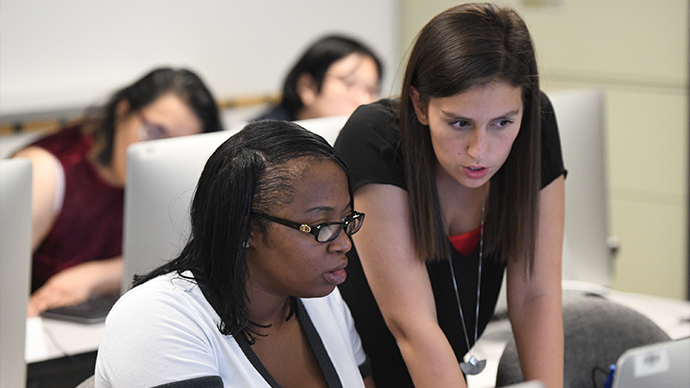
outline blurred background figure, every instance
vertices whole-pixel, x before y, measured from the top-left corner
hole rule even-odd
[[[373,51],[357,40],[339,35],[330,35],[319,39],[306,50],[287,75],[284,82],[281,102],[255,119],[278,119],[291,121],[332,116],[349,115],[360,105],[371,103],[378,99],[380,84],[383,73],[382,63]]]
[[[126,150],[129,145],[141,141],[196,134],[221,130],[222,126],[214,97],[199,77],[191,71],[183,69],[160,68],[152,71],[132,84],[116,92],[97,114],[87,115],[81,122],[40,139],[13,155],[30,159],[33,166],[32,228],[32,295],[29,302],[28,315],[33,316],[47,309],[81,302],[95,295],[117,293],[121,284],[122,268],[121,250],[122,245],[123,202],[126,171]]]

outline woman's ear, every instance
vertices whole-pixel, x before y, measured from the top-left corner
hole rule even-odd
[[[115,116],[115,122],[116,124],[121,121],[129,115],[130,111],[130,106],[129,102],[125,99],[121,99],[116,105],[114,110]]]
[[[304,107],[308,107],[312,105],[317,97],[318,93],[315,79],[308,73],[302,73],[298,78],[296,86],[296,90],[301,100]]]
[[[429,126],[427,111],[428,104],[420,100],[420,94],[414,86],[410,86],[410,90],[409,94],[413,104],[418,121],[423,125]]]
[[[255,237],[255,234],[253,230],[252,230],[246,242],[243,243],[245,249],[255,246],[256,246],[254,242],[256,241],[254,235]]]

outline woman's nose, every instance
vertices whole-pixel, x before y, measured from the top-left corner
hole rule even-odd
[[[488,140],[486,135],[486,131],[482,129],[474,130],[469,140],[468,145],[467,153],[473,158],[477,161],[479,161],[483,159],[487,152],[488,144]]]
[[[328,250],[331,252],[341,252],[346,253],[350,251],[352,247],[352,243],[350,238],[347,234],[343,228],[336,239],[329,243]]]

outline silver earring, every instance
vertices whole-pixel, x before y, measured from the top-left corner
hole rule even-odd
[[[243,242],[242,245],[245,249],[250,247],[249,242],[247,241],[245,242]]]

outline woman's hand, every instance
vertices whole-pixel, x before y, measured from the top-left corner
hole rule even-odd
[[[64,270],[54,275],[30,297],[28,308],[28,317],[33,317],[48,309],[79,303],[85,301],[92,295],[114,293],[119,291],[122,275],[122,261],[121,256],[107,260],[86,262]]]

